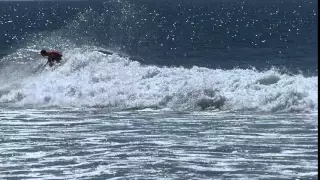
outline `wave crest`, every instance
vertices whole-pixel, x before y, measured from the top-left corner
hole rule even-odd
[[[166,67],[146,66],[116,54],[107,55],[97,51],[84,48],[76,48],[65,52],[65,63],[54,71],[45,71],[39,74],[26,77],[16,87],[11,89],[1,90],[0,97],[0,103],[11,103],[17,106],[32,105],[36,106],[87,107],[109,107],[118,109],[167,108],[178,110],[197,110],[216,109],[226,111],[258,111],[271,112],[292,111],[296,112],[315,111],[318,107],[317,81],[319,77],[305,77],[301,75],[289,75],[272,69],[261,72],[253,69],[238,69],[226,70],[195,67],[188,69],[181,67]]]

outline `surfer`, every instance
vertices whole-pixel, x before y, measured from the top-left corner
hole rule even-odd
[[[47,60],[46,66],[48,63],[50,67],[52,67],[56,61],[56,63],[60,63],[62,56],[62,54],[56,51],[51,51],[41,50],[40,54],[44,57],[48,56],[46,57],[48,57],[48,62]]]

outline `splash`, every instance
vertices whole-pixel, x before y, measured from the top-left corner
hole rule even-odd
[[[231,111],[300,112],[315,111],[318,107],[317,82],[319,77],[305,77],[301,75],[290,75],[281,73],[274,69],[261,72],[253,69],[238,69],[226,70],[195,67],[188,69],[181,67],[166,67],[146,66],[116,54],[107,55],[95,50],[84,47],[65,51],[65,64],[53,71],[45,71],[39,74],[33,75],[21,80],[19,87],[13,88],[1,93],[0,103],[9,103],[16,106],[24,106],[29,105],[42,107],[47,106],[72,107],[107,107],[119,109],[169,108],[175,110],[208,110],[217,109],[223,111]]]

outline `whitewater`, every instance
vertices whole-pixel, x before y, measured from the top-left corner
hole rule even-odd
[[[290,75],[275,69],[260,71],[253,69],[236,69],[228,70],[197,67],[188,68],[178,67],[161,67],[146,65],[117,54],[107,55],[95,49],[96,48],[77,48],[64,52],[63,65],[54,70],[46,70],[41,73],[34,72],[43,61],[39,56],[30,63],[22,66],[30,72],[22,72],[26,70],[11,70],[11,74],[20,74],[19,81],[7,79],[6,91],[2,90],[0,102],[16,106],[26,106],[45,107],[49,106],[70,107],[107,107],[120,110],[152,108],[161,109],[168,108],[174,110],[194,110],[217,109],[223,111],[292,112],[315,112],[318,107],[318,77],[305,77],[301,74],[295,75]],[[8,89],[12,83],[17,86],[12,89]]]
[[[212,179],[282,179],[303,178],[312,179],[318,176],[317,169],[318,96],[317,91],[317,77],[306,77],[301,74],[290,74],[275,68],[263,71],[237,68],[229,70],[204,68],[195,66],[191,68],[145,65],[117,52],[111,55],[102,54],[105,49],[94,47],[80,47],[63,51],[64,57],[62,64],[53,70],[49,68],[43,68],[44,61],[35,49],[25,48],[4,58],[20,57],[6,64],[2,72],[11,72],[7,79],[1,79],[3,84],[0,89],[0,100],[1,104],[0,117],[1,152],[0,159],[1,165],[0,178],[86,179]]]
[[[200,179],[281,179],[318,179],[318,120],[317,17],[316,1],[241,1],[154,1],[137,0],[133,2],[112,0],[104,2],[94,1],[30,1],[20,2],[0,0],[0,179]],[[41,49],[57,50],[63,54],[61,64],[52,69],[44,66],[47,60],[39,54]]]

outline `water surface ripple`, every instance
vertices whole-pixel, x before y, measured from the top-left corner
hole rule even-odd
[[[32,179],[36,178],[47,179],[204,179],[212,178],[219,179],[292,179],[296,178],[309,179],[317,179],[318,153],[318,132],[317,115],[281,114],[249,115],[236,113],[202,112],[193,113],[154,111],[132,111],[110,112],[94,109],[87,110],[75,109],[26,109],[20,110],[9,109],[0,111],[0,179]]]

